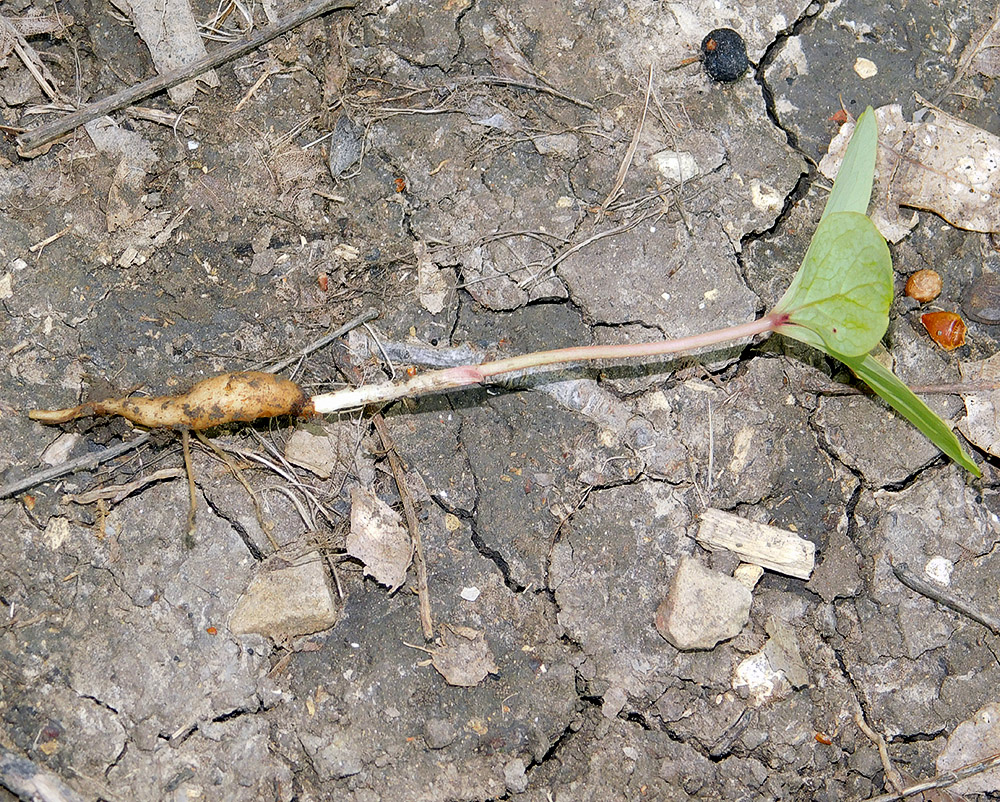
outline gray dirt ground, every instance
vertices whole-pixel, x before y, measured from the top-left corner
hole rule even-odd
[[[208,450],[195,451],[199,514],[193,549],[182,542],[188,489],[177,472],[102,507],[63,498],[181,465],[179,442],[169,434],[107,468],[72,475],[0,503],[0,746],[61,777],[88,800],[500,800],[867,799],[888,787],[876,748],[853,721],[857,711],[888,738],[890,759],[911,779],[932,776],[947,734],[995,696],[1000,679],[994,634],[900,585],[888,560],[920,569],[935,555],[954,562],[953,586],[988,611],[997,609],[998,471],[987,458],[982,482],[971,479],[871,397],[822,394],[843,371],[805,348],[775,339],[673,362],[579,370],[395,406],[386,412],[419,511],[438,641],[423,642],[411,581],[391,596],[343,555],[352,487],[369,487],[398,508],[399,498],[377,437],[359,416],[306,429],[333,446],[330,477],[250,470],[281,550],[276,556],[244,490]],[[39,469],[45,449],[62,435],[73,457],[132,437],[127,424],[102,419],[49,428],[27,421],[25,410],[129,391],[163,393],[220,370],[252,368],[280,358],[373,306],[382,340],[470,346],[492,353],[688,334],[750,319],[778,298],[797,266],[826,199],[814,165],[838,127],[832,115],[898,101],[910,115],[916,92],[994,133],[1000,126],[992,84],[972,74],[951,85],[962,48],[992,10],[986,3],[764,0],[760,4],[597,0],[398,0],[323,18],[218,71],[221,85],[194,96],[176,128],[117,113],[126,151],[99,150],[82,130],[30,161],[0,143],[0,368],[0,481],[9,482]],[[765,573],[741,634],[709,651],[678,652],[654,628],[655,613],[682,555],[731,573],[736,561],[696,545],[697,514],[707,505],[796,530],[817,544],[818,566],[809,582]],[[91,101],[153,74],[145,46],[109,3],[69,0],[57,6],[76,20],[66,38],[30,38],[67,95]],[[235,635],[231,616],[250,583],[289,567],[310,568],[342,590],[332,629]],[[922,212],[917,230],[893,251],[899,276],[930,264],[943,274],[947,309],[997,256],[988,240]],[[959,359],[996,353],[997,329],[973,323],[967,348],[946,356],[927,340],[911,307],[897,300],[887,344],[910,382],[957,381]],[[692,56],[706,32],[723,25],[742,31],[755,69],[735,85],[713,84]],[[425,651],[454,646],[466,626],[483,633],[498,670],[472,688],[448,685]],[[779,637],[801,655],[764,699],[734,681],[736,665]],[[30,128],[44,97],[13,53],[0,73],[2,123]],[[296,426],[283,420],[219,432],[217,441],[276,461]],[[304,360],[295,377],[311,390],[338,384],[335,347]],[[425,247],[444,296],[435,314],[420,303],[417,251]],[[638,123],[650,68],[654,91],[622,191],[606,203]],[[680,181],[655,167],[660,151],[689,152],[697,164]],[[862,81],[852,67],[861,55],[877,63],[879,75]],[[29,0],[2,3],[5,17],[25,17]],[[933,401],[949,417],[963,412],[957,396]],[[370,380],[383,363],[354,355]],[[302,495],[303,484],[325,507],[322,515]],[[196,18],[208,19],[215,4],[197,3]]]

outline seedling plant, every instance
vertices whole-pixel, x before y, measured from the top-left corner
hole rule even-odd
[[[143,426],[198,430],[224,423],[285,414],[324,414],[480,384],[496,377],[547,366],[598,360],[616,360],[674,354],[773,332],[801,341],[842,362],[956,463],[978,476],[981,472],[946,423],[870,353],[886,332],[893,291],[893,270],[886,242],[866,214],[872,190],[877,146],[877,126],[871,106],[860,116],[823,214],[800,267],[782,298],[769,313],[757,320],[688,337],[635,344],[569,347],[428,372],[401,382],[364,385],[306,398],[296,385],[265,374],[247,373],[224,374],[201,382],[185,395],[151,399],[127,399],[60,410],[36,410],[29,414],[37,420],[54,424],[90,414],[120,414]],[[255,393],[256,386],[264,391],[258,403]]]

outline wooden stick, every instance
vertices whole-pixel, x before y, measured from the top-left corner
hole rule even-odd
[[[31,152],[81,125],[182,83],[210,70],[241,57],[283,34],[308,21],[331,12],[352,9],[356,6],[354,0],[316,0],[302,10],[242,41],[229,44],[204,57],[168,73],[149,79],[82,108],[50,123],[38,127],[20,136],[17,141],[21,152]]]
[[[412,498],[406,485],[405,472],[383,416],[380,412],[376,412],[371,419],[381,440],[401,498],[404,514],[414,549],[414,566],[417,578],[417,590],[421,627],[426,641],[432,640],[434,635],[432,614],[430,604],[426,567],[418,521]]]
[[[792,532],[745,519],[736,515],[709,507],[701,513],[701,523],[695,538],[703,546],[711,551],[724,549],[732,552],[745,562],[754,564],[773,571],[803,579],[810,579],[815,559],[815,544]]]
[[[984,612],[968,602],[943,588],[926,581],[909,570],[906,563],[891,564],[893,573],[900,582],[912,590],[936,602],[941,604],[987,628],[996,635],[1000,635],[1000,620]]]
[[[0,499],[15,495],[36,486],[79,470],[88,469],[138,448],[147,442],[151,437],[150,433],[146,432],[132,440],[103,450],[99,452],[89,454],[37,472],[25,478],[0,487]]]

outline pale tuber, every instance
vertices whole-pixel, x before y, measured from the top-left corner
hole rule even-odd
[[[56,410],[31,410],[28,417],[46,424],[58,424],[89,416],[119,415],[138,425],[149,428],[187,429],[198,431],[233,422],[249,422],[262,418],[290,415],[295,416],[308,416],[312,414],[312,402],[295,382],[267,373],[247,371],[221,374],[196,383],[186,394],[151,398],[130,397],[85,403],[75,407]]]

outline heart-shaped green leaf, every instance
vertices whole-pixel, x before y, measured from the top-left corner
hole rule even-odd
[[[851,357],[866,354],[878,343],[888,327],[888,312],[893,292],[891,259],[887,245],[875,226],[865,215],[852,211],[843,211],[824,216],[818,226],[800,268],[785,294],[771,313],[786,317],[776,330],[790,337],[815,345],[814,339],[801,329],[817,335],[832,353]]]

